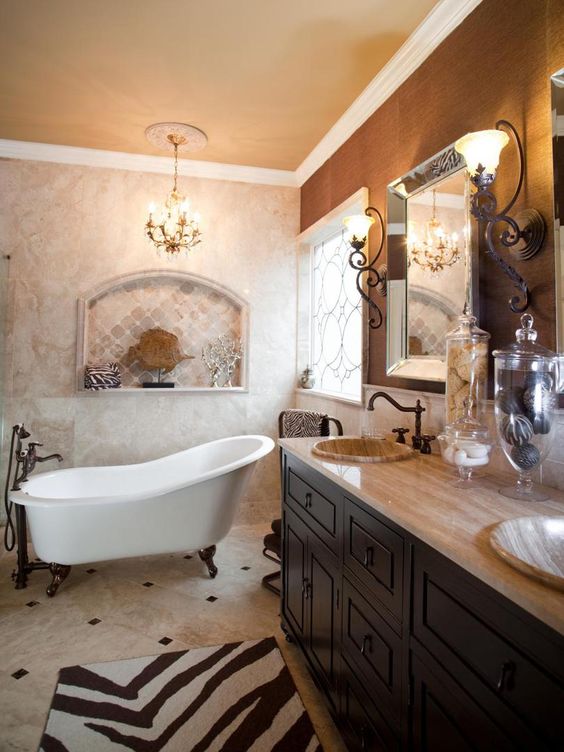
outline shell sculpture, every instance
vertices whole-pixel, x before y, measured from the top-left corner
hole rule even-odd
[[[187,359],[191,359],[195,357],[183,353],[177,335],[157,327],[146,331],[141,335],[138,343],[134,346],[130,347],[127,356],[128,364],[138,361],[145,370],[159,369],[164,375],[170,372],[181,362]]]

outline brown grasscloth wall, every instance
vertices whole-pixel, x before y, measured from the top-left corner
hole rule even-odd
[[[523,140],[526,156],[526,176],[523,190],[514,212],[529,205],[538,209],[548,223],[544,247],[533,260],[515,266],[528,282],[533,295],[530,311],[535,317],[539,338],[545,346],[555,348],[554,252],[550,94],[550,74],[564,66],[564,0],[484,0],[399,89],[351,136],[344,145],[303,185],[301,192],[301,230],[305,229],[362,186],[370,188],[370,202],[385,214],[387,184],[468,132],[493,127],[497,119],[507,119],[515,125]],[[511,313],[506,303],[514,288],[492,260],[480,252],[480,325],[492,334],[491,350],[512,340],[519,316]],[[431,391],[443,391],[437,384],[386,377],[386,336],[384,327],[370,334],[369,383]],[[494,185],[500,208],[510,199],[516,177],[516,155],[511,145],[504,150],[498,179]]]

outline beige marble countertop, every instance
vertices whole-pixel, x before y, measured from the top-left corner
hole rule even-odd
[[[522,574],[501,560],[490,547],[489,537],[492,527],[500,521],[524,516],[543,515],[564,515],[564,492],[545,487],[551,498],[545,502],[524,502],[508,499],[497,493],[500,486],[514,484],[517,475],[482,472],[474,489],[458,489],[451,484],[457,477],[453,468],[443,463],[440,456],[416,454],[414,458],[403,462],[368,464],[330,462],[312,454],[311,448],[318,438],[280,439],[279,445],[305,463],[463,568],[564,636],[564,594]]]

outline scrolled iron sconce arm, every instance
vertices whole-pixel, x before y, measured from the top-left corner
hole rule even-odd
[[[380,240],[378,249],[371,261],[364,251],[367,239],[367,235],[360,237],[353,233],[347,240],[353,249],[349,258],[349,264],[356,272],[356,286],[360,295],[367,303],[374,313],[369,319],[369,328],[374,329],[379,329],[383,322],[383,314],[376,302],[367,294],[362,283],[362,275],[366,273],[366,284],[368,288],[375,290],[378,295],[385,297],[387,293],[386,287],[387,275],[387,267],[383,263],[379,268],[375,267],[383,250],[385,235],[385,228],[382,214],[374,207],[370,206],[365,209],[365,215],[373,221],[374,219],[371,213],[375,214],[379,221],[380,229]]]
[[[541,249],[545,234],[545,223],[539,212],[534,209],[523,210],[515,218],[509,215],[521,191],[524,178],[524,153],[522,143],[514,126],[506,120],[500,120],[495,124],[495,129],[502,132],[509,132],[515,143],[519,157],[519,177],[516,189],[511,199],[502,211],[498,211],[496,196],[488,189],[495,179],[495,169],[489,171],[481,162],[470,175],[471,181],[477,189],[471,200],[471,213],[477,220],[486,222],[485,235],[486,251],[512,281],[520,292],[509,299],[509,307],[513,313],[522,313],[528,308],[530,299],[529,287],[521,275],[501,257],[496,248],[494,237],[494,228],[500,224],[508,225],[496,239],[519,260],[529,260]]]

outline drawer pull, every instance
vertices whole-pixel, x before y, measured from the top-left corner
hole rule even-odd
[[[307,509],[311,508],[312,500],[312,494],[308,492],[308,493],[305,494],[305,508]]]
[[[499,678],[496,687],[498,692],[500,693],[507,689],[511,689],[513,684],[513,675],[515,668],[515,664],[511,661],[504,661],[501,667]]]
[[[311,596],[311,585],[306,577],[303,581],[302,584],[302,593],[307,601]]]
[[[368,749],[369,737],[369,730],[366,726],[362,726],[360,730],[361,746],[361,750],[366,750]]]
[[[374,562],[374,551],[372,546],[370,546],[365,549],[364,559],[363,563],[365,567],[373,566]]]
[[[360,651],[363,656],[364,656],[366,655],[367,645],[370,652],[371,650],[371,635],[368,634],[363,636]]]

